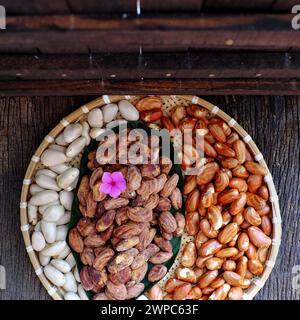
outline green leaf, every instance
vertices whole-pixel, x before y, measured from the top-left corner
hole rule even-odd
[[[69,230],[75,227],[82,216],[82,215],[79,209],[79,200],[77,196],[78,188],[82,177],[86,175],[90,176],[93,172],[87,167],[88,159],[88,154],[97,148],[99,142],[93,139],[92,139],[90,144],[84,149],[80,165],[80,170],[79,181],[75,191],[73,203],[72,202],[71,218],[68,226]],[[173,248],[173,255],[171,259],[164,263],[168,270],[170,269],[174,262],[179,251],[181,243],[181,237],[173,237],[171,241]],[[140,128],[145,130],[150,137],[150,133],[157,134],[160,132],[150,128],[140,121],[132,121],[127,123],[127,127],[133,129]],[[182,192],[184,184],[184,180],[181,168],[178,164],[173,164],[170,174],[178,173],[179,177],[178,187]],[[72,250],[77,266],[79,273],[84,266],[80,259],[80,255]],[[145,286],[144,293],[156,283],[147,281],[147,274],[143,282]],[[175,154],[173,145],[170,139],[170,156],[174,163],[174,159],[178,156]],[[184,199],[182,199],[183,205],[180,210],[171,209],[170,212],[174,214],[174,213],[179,211],[184,214]],[[86,293],[91,300],[94,294],[91,290]],[[117,133],[122,127],[122,126],[111,129]],[[154,265],[148,262],[148,272]]]

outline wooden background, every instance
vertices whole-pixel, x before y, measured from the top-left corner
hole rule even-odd
[[[0,299],[50,299],[35,275],[26,252],[20,230],[18,206],[22,179],[31,156],[44,137],[59,121],[62,117],[68,114],[83,103],[94,97],[62,97],[55,96],[51,97],[14,97],[0,98],[0,215],[1,219],[0,228],[0,262],[7,270],[7,290],[0,290]],[[292,267],[300,263],[300,204],[299,200],[300,188],[299,166],[300,124],[300,96],[209,96],[205,98],[216,104],[233,117],[242,125],[253,138],[264,155],[274,179],[279,196],[283,221],[283,235],[281,248],[275,268],[265,286],[255,299],[300,299],[300,294],[292,288]]]

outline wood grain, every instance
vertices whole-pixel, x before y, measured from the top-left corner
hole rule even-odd
[[[173,79],[198,79],[211,78],[258,79],[292,79],[300,78],[300,56],[298,52],[292,52],[244,51],[240,52],[234,51],[190,51],[186,52],[143,52],[142,54],[134,53],[71,54],[52,54],[4,54],[0,55],[0,80],[40,80],[71,79],[75,80],[110,79],[113,74],[118,79],[152,79],[165,78],[167,74]]]
[[[227,10],[231,12],[234,10],[239,11],[243,10],[262,11],[281,10],[279,11],[290,12],[292,6],[297,4],[297,0],[253,0],[251,1],[239,0],[166,0],[162,1],[156,0],[140,0],[142,13],[149,12],[196,11],[222,11]],[[24,6],[23,0],[2,0],[1,4],[7,8],[7,11],[13,14],[27,14],[64,13],[100,13],[107,12],[136,13],[136,1],[132,0],[112,0],[102,1],[100,6],[98,0],[53,0],[50,7],[47,0],[31,0]]]
[[[300,95],[300,83],[299,79],[258,79],[226,79],[174,79],[170,80],[165,76],[166,79],[153,79],[149,80],[145,79],[133,80],[58,80],[3,81],[0,81],[0,96],[20,96],[25,94],[31,96],[80,95],[124,94],[130,92],[133,94],[181,94],[220,95],[232,94],[239,95]]]
[[[7,53],[73,53],[106,52],[139,52],[140,48],[150,51],[185,51],[189,49],[219,49],[284,50],[288,51],[300,49],[300,34],[291,28],[292,14],[188,14],[145,14],[140,17],[132,16],[125,19],[117,15],[72,15],[14,16],[7,16],[7,29],[1,33],[0,42],[0,52]]]
[[[31,156],[48,131],[56,125],[61,118],[94,97],[60,97],[14,97],[0,98],[0,213],[1,217],[0,232],[0,263],[6,267],[7,273],[7,290],[0,291],[0,299],[50,299],[34,273],[25,250],[19,227],[19,210],[18,205],[22,179]],[[213,102],[237,120],[254,139],[264,156],[272,173],[279,196],[283,221],[283,235],[281,248],[276,266],[265,286],[255,298],[260,299],[300,299],[299,295],[292,287],[292,266],[300,263],[299,239],[300,235],[300,207],[299,196],[300,192],[299,161],[300,153],[299,149],[300,139],[300,96],[208,96],[207,100]]]

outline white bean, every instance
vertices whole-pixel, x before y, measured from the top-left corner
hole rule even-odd
[[[87,122],[86,121],[82,123],[83,128],[82,135],[86,140],[86,143],[84,144],[89,145],[91,140],[89,133],[90,128]]]
[[[106,130],[102,128],[93,128],[89,131],[91,132],[89,133],[91,138],[96,139],[98,142],[97,138],[101,136]]]
[[[45,189],[57,191],[60,191],[61,189],[57,184],[56,180],[48,175],[41,174],[36,177],[36,183],[41,187]]]
[[[44,273],[45,275],[54,285],[59,286],[59,287],[64,285],[66,281],[65,275],[51,265],[48,265],[44,267]]]
[[[54,205],[50,206],[44,211],[43,216],[43,220],[47,221],[48,222],[55,222],[60,219],[62,218],[65,213],[65,210],[63,206],[61,205]]]
[[[122,100],[118,102],[120,112],[123,118],[130,121],[135,121],[139,119],[139,114],[138,110],[128,101],[126,100]]]
[[[124,125],[128,122],[127,121],[122,119],[123,120],[115,120],[111,122],[106,125],[107,129],[111,129],[118,126]]]
[[[40,169],[36,172],[35,176],[36,178],[40,175],[42,175],[40,174],[46,175],[52,178],[56,178],[57,174],[51,170],[49,169]]]
[[[30,224],[35,225],[36,225],[38,216],[37,211],[37,206],[31,205],[29,202],[27,210],[28,216],[28,220]]]
[[[65,154],[62,152],[55,150],[48,149],[44,151],[41,157],[41,160],[42,164],[48,167],[53,166],[64,163],[67,159]]]
[[[94,128],[94,127],[101,128],[103,125],[103,116],[102,112],[99,108],[95,108],[89,112],[88,117],[87,119],[90,126]]]
[[[76,293],[72,292],[68,292],[64,294],[64,299],[67,300],[80,300],[80,298]]]
[[[42,191],[46,191],[44,190],[46,189],[42,188],[36,184],[31,184],[30,187],[29,191],[32,196]]]
[[[63,205],[65,209],[70,211],[71,210],[74,197],[74,196],[73,192],[71,192],[63,190],[63,191],[60,192],[59,196],[61,204]]]
[[[71,124],[66,127],[63,133],[64,138],[67,143],[70,143],[76,139],[81,135],[83,129],[81,124],[79,123],[74,123],[76,124]]]
[[[66,241],[57,241],[47,246],[41,251],[44,256],[50,256],[48,257],[54,256],[59,259],[60,258],[60,254],[68,248],[69,251],[70,249],[67,245]]]
[[[76,261],[72,252],[66,257],[65,261],[66,260],[68,262],[72,269],[76,264]]]
[[[55,201],[49,203],[41,206],[39,206],[38,210],[41,215],[43,215],[47,208],[48,208],[54,205],[58,205],[60,204],[59,200],[55,200]]]
[[[64,138],[64,134],[63,132],[57,136],[55,141],[58,145],[65,146],[68,144],[65,140]]]
[[[69,223],[71,216],[71,212],[66,212],[62,218],[56,221],[56,224],[57,226],[62,225]]]
[[[54,222],[50,222],[43,220],[41,222],[41,229],[46,241],[49,243],[54,243],[56,238],[56,225]]]
[[[77,284],[74,276],[72,272],[69,272],[65,274],[65,281],[66,279],[64,286],[63,284],[63,288],[65,291],[72,292],[76,293],[77,291]]]
[[[116,117],[118,110],[118,105],[116,104],[108,104],[103,107],[102,106],[103,120],[106,124],[107,123],[111,122]]]
[[[67,273],[71,271],[71,267],[70,266],[65,260],[59,259],[52,259],[51,261],[51,265],[52,265],[58,270],[63,273]]]
[[[50,166],[49,168],[53,171],[58,174],[62,174],[64,172],[68,169],[72,167],[71,166],[64,163],[62,164],[61,164],[54,166]]]
[[[81,300],[89,300],[89,299],[86,294],[86,293],[81,284],[79,284],[78,287],[78,294]]]
[[[66,151],[66,156],[70,158],[72,158],[76,156],[82,151],[86,144],[86,140],[85,137],[81,136],[72,142],[68,147]]]
[[[57,192],[53,190],[44,190],[33,195],[29,201],[30,204],[33,205],[38,206],[42,206],[51,202],[58,200],[59,196]]]
[[[47,148],[49,149],[59,151],[63,153],[65,153],[66,149],[66,148],[65,146],[61,146],[56,144],[52,144]]]
[[[38,255],[40,263],[42,266],[46,266],[50,261],[51,257],[50,256],[46,256],[41,253],[43,252],[39,252]]]
[[[77,168],[71,167],[73,168],[68,169],[63,173],[57,177],[57,182],[60,188],[61,187],[63,189],[68,189],[77,178],[78,180],[79,174],[79,169]]]
[[[33,232],[31,242],[32,240],[32,246],[34,250],[39,252],[39,251],[43,250],[46,245],[45,239],[42,233],[38,231],[34,231],[36,232]]]
[[[60,259],[64,259],[69,255],[71,251],[68,245],[59,253],[59,254],[55,256],[55,258]]]
[[[74,267],[73,274],[74,272],[74,276],[76,280],[76,281],[80,283],[81,282],[79,273],[77,265]]]
[[[62,240],[66,240],[68,232],[68,227],[65,225],[59,225],[61,226],[57,226],[56,231],[56,241]]]

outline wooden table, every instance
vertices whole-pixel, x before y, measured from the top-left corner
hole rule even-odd
[[[59,121],[62,117],[68,114],[83,103],[94,97],[54,97],[14,97],[0,98],[0,212],[1,216],[0,233],[0,264],[6,268],[7,276],[7,290],[0,290],[0,299],[49,299],[48,295],[35,275],[26,252],[20,230],[18,206],[22,179],[31,156],[44,137]],[[299,165],[300,123],[300,97],[292,96],[215,96],[205,98],[216,104],[233,117],[242,125],[253,138],[264,155],[273,176],[279,196],[283,223],[283,235],[281,248],[276,265],[267,283],[255,299],[300,299],[300,294],[292,288],[292,267],[300,263],[299,241],[300,237],[300,203],[299,199],[300,189]]]

